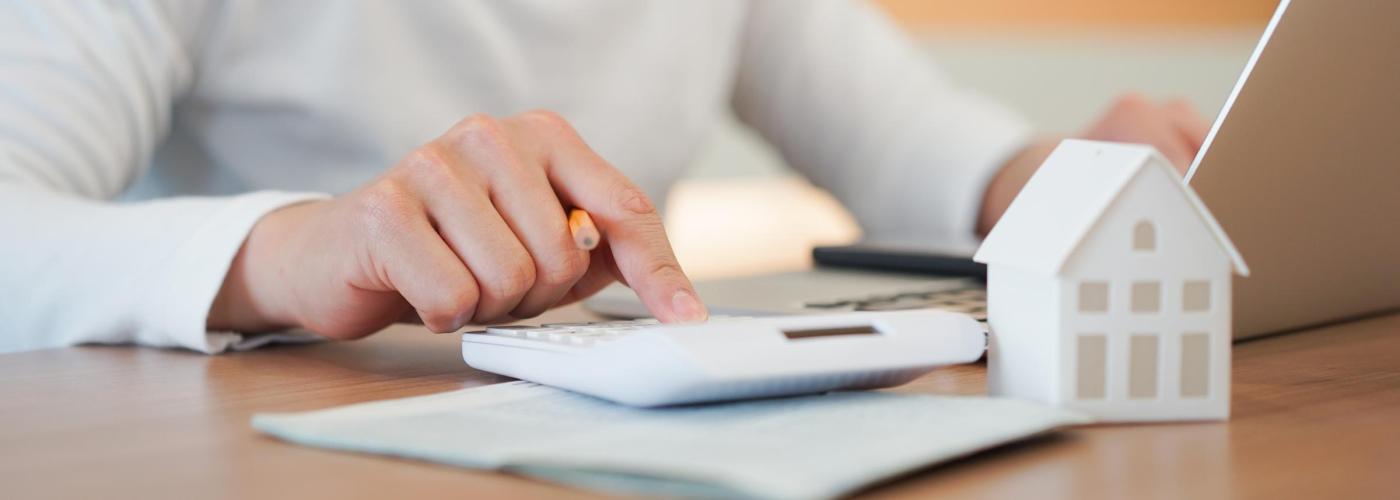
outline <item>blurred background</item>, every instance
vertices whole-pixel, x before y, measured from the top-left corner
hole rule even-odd
[[[1088,124],[1117,95],[1133,89],[1156,98],[1183,97],[1194,103],[1203,116],[1214,120],[1277,4],[1277,0],[876,0],[877,4],[915,36],[931,63],[940,67],[957,83],[998,97],[1024,113],[1041,132],[1071,134]],[[859,239],[860,229],[837,201],[792,173],[762,140],[733,120],[713,138],[684,181],[673,188],[667,208],[667,225],[680,262],[695,280],[801,268],[810,265],[809,252],[813,245],[849,243]]]

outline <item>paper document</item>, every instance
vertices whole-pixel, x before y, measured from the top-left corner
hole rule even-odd
[[[950,397],[872,392],[841,392],[801,397],[658,409],[637,409],[526,382],[512,382],[433,395],[361,404],[298,414],[256,414],[253,427],[285,440],[311,446],[414,458],[471,468],[501,470],[587,488],[646,495],[706,497],[813,498],[836,497],[897,474],[1085,420],[1079,413],[1020,401],[979,397]]]

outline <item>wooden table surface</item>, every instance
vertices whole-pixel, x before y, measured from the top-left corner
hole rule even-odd
[[[254,412],[310,410],[351,403],[432,393],[507,380],[469,369],[461,362],[456,335],[431,335],[418,328],[396,327],[361,342],[276,347],[223,356],[127,347],[83,347],[0,355],[0,497],[152,498],[301,497],[380,498],[416,495],[526,498],[598,495],[500,474],[293,446],[254,433],[248,422]],[[948,496],[1014,498],[1396,498],[1400,493],[1400,314],[1237,344],[1234,351],[1233,419],[1227,423],[1092,426],[1079,428],[917,472],[864,492],[875,497]],[[938,371],[897,390],[951,394],[983,393],[985,368],[972,365]],[[577,308],[553,312],[546,321],[584,317]]]

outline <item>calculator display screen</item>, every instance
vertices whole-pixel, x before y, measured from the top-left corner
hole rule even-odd
[[[793,330],[783,330],[783,334],[789,339],[794,339],[792,340],[824,337],[858,335],[878,335],[880,332],[870,325],[854,326]]]

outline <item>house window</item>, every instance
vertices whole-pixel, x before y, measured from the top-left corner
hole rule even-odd
[[[1182,335],[1180,378],[1180,395],[1185,398],[1190,397],[1202,398],[1209,395],[1208,385],[1210,375],[1209,348],[1209,336],[1205,333],[1193,332]]]
[[[1153,334],[1135,334],[1130,337],[1129,368],[1129,378],[1128,397],[1132,399],[1151,399],[1157,397],[1158,377],[1158,363],[1159,341],[1158,336]]]
[[[1137,251],[1153,251],[1157,248],[1156,239],[1156,233],[1154,225],[1149,221],[1144,220],[1139,222],[1134,226],[1133,235],[1133,249]]]
[[[1159,282],[1153,281],[1147,282],[1133,282],[1131,289],[1131,311],[1135,313],[1157,313],[1160,309],[1161,287]]]
[[[1076,398],[1081,399],[1101,399],[1105,398],[1106,388],[1107,345],[1105,334],[1083,334],[1077,337],[1076,360],[1077,364],[1076,385]]]
[[[1103,281],[1086,281],[1080,283],[1078,293],[1078,308],[1079,312],[1096,313],[1106,312],[1108,309],[1108,283]]]
[[[1210,282],[1202,280],[1191,280],[1184,283],[1182,301],[1184,311],[1193,312],[1207,311],[1210,309],[1211,295]]]

